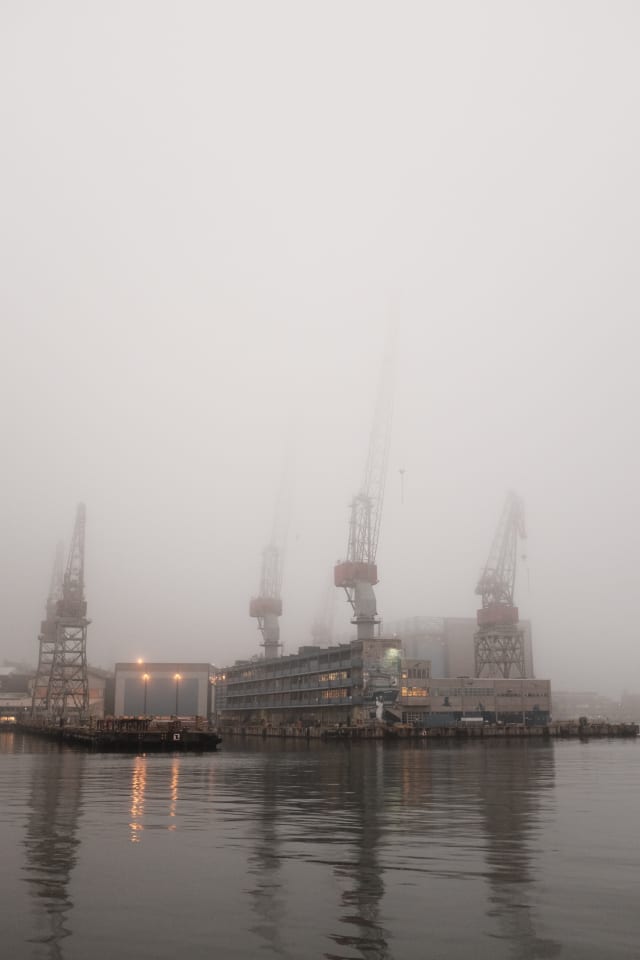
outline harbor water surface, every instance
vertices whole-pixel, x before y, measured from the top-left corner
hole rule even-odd
[[[328,744],[261,740],[225,742],[217,754],[131,756],[88,753],[16,733],[0,734],[0,836],[2,847],[2,955],[13,960],[134,960],[267,957],[414,960],[498,960],[560,957],[575,960],[640,957],[640,829],[640,744],[636,741]]]

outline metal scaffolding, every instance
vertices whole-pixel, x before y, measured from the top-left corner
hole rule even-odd
[[[90,621],[86,618],[87,606],[84,596],[85,504],[79,504],[66,569],[62,578],[61,552],[59,548],[46,607],[47,615],[41,626],[39,661],[32,702],[32,714],[45,714],[50,718],[83,718],[88,714],[89,700],[86,648],[87,627]]]

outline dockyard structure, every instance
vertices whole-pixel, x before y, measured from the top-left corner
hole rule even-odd
[[[116,663],[115,670],[114,713],[115,717],[169,717],[173,716],[210,718],[214,710],[214,679],[217,673],[216,668],[207,663],[171,662],[150,662],[139,661]]]
[[[233,725],[248,726],[258,724],[319,726],[360,723],[372,719],[391,708],[400,693],[401,673],[401,650],[398,638],[378,638],[360,639],[330,647],[304,646],[296,654],[270,659],[258,659],[239,662],[219,672],[216,678],[216,715],[219,721]]]
[[[62,550],[58,549],[46,610],[46,618],[40,626],[38,667],[33,689],[32,715],[51,719],[78,720],[87,719],[89,712],[89,691],[86,642],[88,625],[84,578],[85,558],[85,533],[86,515],[85,506],[81,503],[77,508],[75,524],[66,569],[62,572]]]
[[[239,662],[215,675],[216,696],[215,715],[220,725],[243,729],[259,726],[307,728],[365,724],[374,721],[425,727],[470,722],[546,724],[551,714],[550,682],[546,680],[509,678],[434,677],[429,659],[405,657],[398,638],[381,638],[367,641],[356,640],[325,648],[314,646],[301,647],[297,654],[267,660],[263,658]]]
[[[524,641],[524,635],[519,623],[519,611],[514,602],[518,543],[526,537],[523,501],[517,494],[511,491],[508,495],[492,545],[489,557],[476,586],[476,594],[482,597],[482,606],[477,612],[478,629],[475,635],[475,662],[474,677],[524,677],[526,673]]]
[[[336,587],[343,589],[353,612],[351,623],[356,627],[358,641],[370,640],[380,636],[381,626],[374,588],[378,581],[378,568],[376,560],[383,506],[392,426],[394,342],[391,337],[383,362],[374,417],[363,478],[358,492],[351,502],[348,539],[345,558],[334,566],[334,582]]]
[[[290,510],[290,482],[291,458],[287,457],[284,468],[276,504],[271,536],[263,551],[258,594],[251,598],[249,606],[249,616],[256,619],[262,638],[261,645],[264,649],[264,658],[270,659],[281,655],[280,628],[279,620],[283,613],[282,598],[282,587],[283,565]]]

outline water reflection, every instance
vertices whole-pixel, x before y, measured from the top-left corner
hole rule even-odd
[[[289,938],[292,902],[302,891],[292,888],[297,876],[296,860],[315,864],[320,871],[330,868],[336,881],[332,886],[337,902],[323,922],[323,913],[316,913],[313,920],[315,930],[330,922],[332,929],[323,932],[323,940],[330,939],[334,946],[322,954],[328,960],[353,960],[354,956],[375,960],[392,960],[388,933],[382,921],[382,905],[385,889],[377,850],[384,830],[385,786],[385,753],[381,744],[371,750],[359,747],[336,750],[293,744],[286,752],[276,745],[262,744],[260,748],[264,761],[259,775],[234,784],[234,791],[242,792],[244,812],[250,804],[256,817],[249,868],[255,881],[249,893],[255,920],[250,930],[262,940],[262,947],[278,957],[299,956]],[[230,775],[233,781],[242,774],[242,767]],[[313,902],[313,890],[309,888],[309,898]],[[247,753],[256,752],[250,744]]]
[[[170,758],[156,758],[157,762],[151,763],[146,755],[139,755],[131,760],[129,822],[129,841],[135,844],[141,843],[145,830],[163,828],[171,832],[177,831],[179,812],[181,760],[177,755]]]
[[[132,769],[130,820],[130,841],[138,844],[141,840],[141,834],[144,829],[144,814],[147,779],[147,758],[143,756],[136,756]]]
[[[361,956],[367,960],[392,960],[393,955],[388,944],[389,935],[381,920],[381,906],[385,891],[382,866],[379,859],[378,850],[382,836],[386,789],[385,780],[385,752],[382,744],[375,744],[373,755],[358,748],[347,750],[346,777],[342,781],[346,788],[345,793],[340,799],[341,806],[349,797],[353,815],[353,826],[351,842],[352,862],[335,867],[336,876],[349,882],[341,895],[341,921],[351,932],[330,935],[336,946],[358,950]],[[326,960],[347,960],[354,955],[327,951]]]
[[[254,850],[249,859],[249,870],[256,884],[249,892],[256,919],[250,930],[264,942],[265,947],[280,958],[290,956],[283,944],[283,929],[286,910],[283,896],[281,874],[281,843],[278,831],[278,790],[280,765],[276,756],[268,755],[264,766],[260,795],[260,803],[257,811]]]
[[[537,908],[539,898],[541,834],[554,815],[552,801],[555,791],[554,747],[550,744],[424,744],[288,745],[259,743],[212,757],[137,757],[109,762],[110,801],[101,809],[107,819],[116,813],[121,857],[140,869],[145,862],[155,864],[168,832],[184,828],[164,849],[181,890],[189,888],[189,902],[203,901],[191,914],[210,920],[205,892],[213,871],[229,871],[229,889],[237,880],[239,889],[206,937],[226,935],[241,956],[255,955],[256,949],[275,957],[324,956],[326,960],[391,960],[398,958],[465,955],[471,949],[494,960],[535,960],[559,956],[560,943],[545,938]],[[64,943],[71,929],[69,884],[78,851],[77,830],[86,776],[85,803],[101,805],[104,765],[75,752],[56,750],[34,758],[26,845],[30,886],[40,914],[34,941],[43,960],[64,960]],[[155,898],[150,896],[144,937],[154,937]],[[158,939],[155,956],[169,957],[171,945]],[[164,880],[149,877],[149,888],[163,894]],[[210,845],[212,858],[201,852]]]
[[[472,757],[478,776],[478,788],[486,830],[487,848],[486,856],[487,876],[491,890],[489,915],[497,919],[500,932],[494,936],[508,942],[513,960],[533,960],[556,957],[562,952],[561,944],[556,941],[539,937],[536,928],[536,916],[529,899],[531,888],[537,878],[531,842],[539,828],[546,794],[551,794],[554,786],[554,750],[552,745],[533,742],[524,744],[504,744],[502,749],[478,749]]]
[[[335,880],[335,907],[325,904],[327,930],[323,934],[333,945],[323,953],[326,960],[392,960],[399,934],[416,944],[435,943],[434,933],[446,914],[448,925],[471,908],[482,929],[476,932],[480,950],[490,937],[492,957],[519,960],[558,957],[561,944],[538,933],[540,919],[532,903],[540,877],[536,862],[537,839],[551,813],[546,807],[555,788],[553,744],[496,744],[482,745],[358,745],[307,752],[307,759],[262,745],[264,764],[259,777],[251,778],[241,787],[247,804],[253,802],[256,824],[250,869],[257,881],[250,892],[256,921],[252,928],[272,953],[287,957],[287,920],[294,868],[283,874],[284,863],[301,859],[332,869]],[[408,902],[418,910],[401,932],[392,924],[393,913],[409,911]],[[449,883],[470,898],[464,903],[451,902]],[[449,945],[469,936],[454,927]],[[483,896],[482,879],[488,884],[488,896]],[[322,913],[316,923],[322,928]]]
[[[180,767],[180,760],[175,756],[172,761],[171,770],[170,795],[170,801],[169,816],[172,821],[167,828],[171,831],[176,831],[176,824],[175,820],[177,813],[179,789]]]
[[[33,766],[25,841],[27,882],[36,908],[35,935],[28,941],[36,945],[34,956],[49,960],[64,960],[63,942],[71,933],[69,920],[73,905],[68,887],[77,856],[79,841],[76,836],[82,804],[82,792],[85,755],[47,743],[46,756],[38,757]]]

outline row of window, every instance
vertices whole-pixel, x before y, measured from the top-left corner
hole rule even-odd
[[[257,683],[238,685],[231,685],[218,693],[219,702],[232,702],[241,697],[267,697],[273,695],[293,694],[312,691],[327,692],[327,687],[320,684],[319,678],[312,678],[307,682],[298,684],[291,681],[287,683],[271,683],[268,687],[263,683]],[[341,683],[337,681],[325,681],[325,683]],[[332,691],[341,687],[331,687]]]
[[[250,663],[245,666],[233,668],[227,673],[227,677],[234,680],[253,679],[258,678],[263,680],[277,676],[287,676],[346,666],[350,665],[352,657],[351,651],[347,649],[336,654],[305,659],[296,658],[294,662],[287,663],[285,658],[280,658],[277,662],[269,664],[259,661]]]
[[[256,691],[265,690],[273,690],[301,686],[311,686],[343,680],[350,676],[350,670],[334,674],[306,674],[254,680],[245,682],[228,682],[224,688],[231,691],[238,690]]]
[[[347,698],[349,691],[347,688],[335,688],[333,689],[326,689],[322,691],[322,700],[339,700]]]
[[[443,688],[434,688],[432,692],[434,696],[463,697],[472,699],[475,697],[509,697],[513,698],[528,697],[534,697],[539,698],[545,695],[543,691],[497,690],[493,687],[487,688],[474,687],[470,686],[466,687],[451,688],[447,687]]]
[[[266,710],[296,708],[325,705],[352,704],[352,698],[344,689],[340,691],[325,691],[332,696],[314,697],[303,696],[279,697],[271,697],[267,699],[251,697],[240,698],[232,704],[225,705],[227,710]]]

